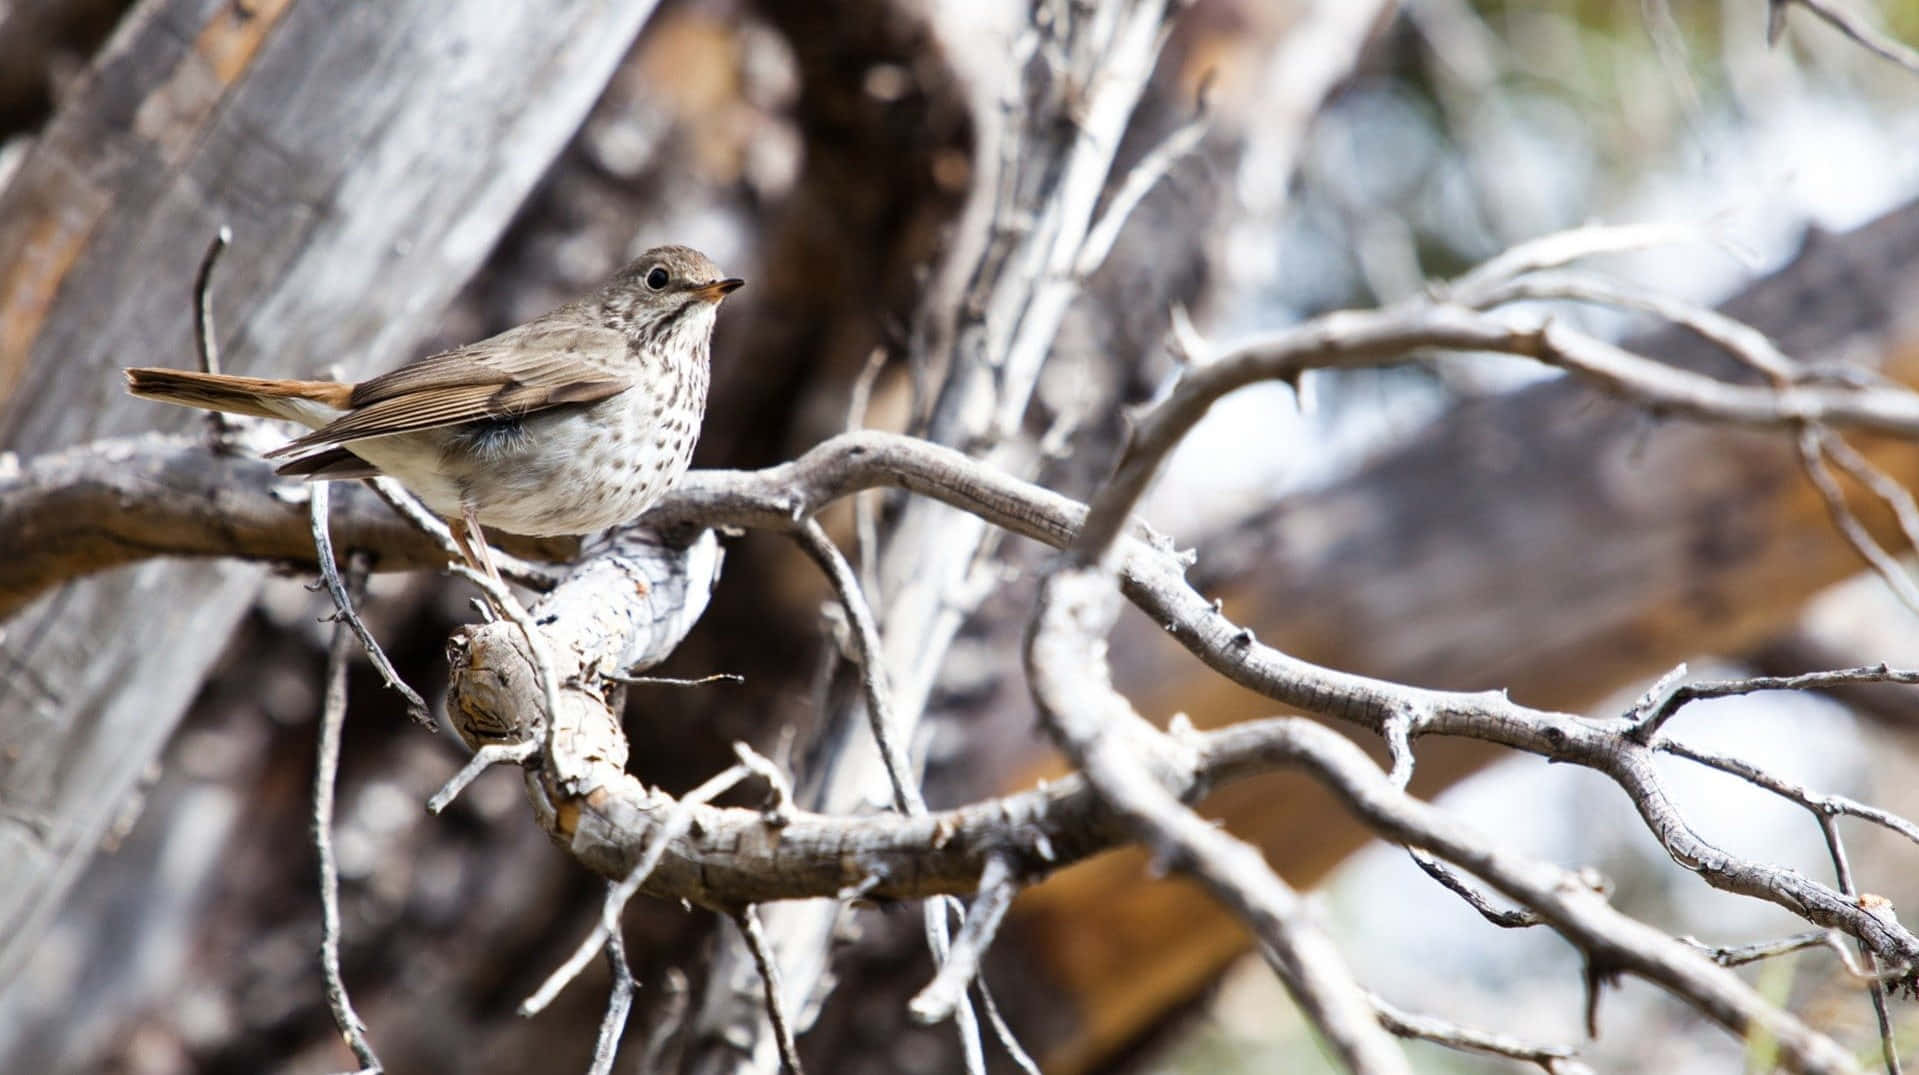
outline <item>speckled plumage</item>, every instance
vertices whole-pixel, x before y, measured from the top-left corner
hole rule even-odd
[[[314,430],[268,455],[289,460],[280,471],[320,480],[391,474],[442,516],[529,536],[582,535],[630,520],[658,500],[687,468],[703,417],[710,372],[710,339],[719,302],[742,281],[724,278],[709,259],[688,247],[666,246],[650,250],[621,270],[598,292],[489,339],[426,358],[356,385],[319,381],[281,381],[157,369],[129,369],[129,389],[136,395],[189,406],[295,420]]]

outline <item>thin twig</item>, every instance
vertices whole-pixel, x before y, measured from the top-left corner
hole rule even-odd
[[[1853,1072],[1858,1068],[1848,1050],[1765,999],[1738,978],[1661,932],[1621,915],[1588,881],[1559,867],[1500,850],[1472,847],[1478,842],[1454,818],[1391,787],[1385,776],[1358,746],[1336,732],[1305,718],[1279,718],[1230,726],[1208,736],[1208,754],[1225,749],[1235,740],[1264,739],[1257,752],[1271,762],[1288,757],[1328,787],[1377,834],[1396,841],[1421,846],[1450,861],[1466,864],[1509,899],[1538,910],[1556,930],[1589,953],[1603,953],[1610,968],[1642,976],[1683,997],[1697,1009],[1742,1038],[1764,1032],[1780,1044],[1782,1062],[1794,1071]]]
[[[1596,256],[1642,251],[1658,247],[1709,241],[1711,237],[1693,225],[1684,223],[1658,224],[1592,225],[1548,234],[1510,247],[1440,289],[1448,299],[1469,306],[1483,306],[1490,295],[1516,278]]]
[[[669,849],[691,826],[694,816],[692,808],[723,794],[753,772],[745,764],[736,764],[706,781],[671,804],[666,816],[643,849],[635,864],[621,881],[608,887],[602,903],[601,913],[593,928],[573,952],[517,1009],[522,1016],[531,1016],[545,1009],[565,986],[577,976],[619,928],[620,916],[625,906],[644,884]]]
[[[1691,936],[1678,937],[1680,941],[1695,948],[1722,967],[1736,967],[1815,947],[1827,945],[1835,936],[1842,936],[1833,930],[1813,930],[1777,940],[1734,946],[1716,946],[1707,944]]]
[[[1873,977],[1867,984],[1872,1005],[1876,1014],[1887,1075],[1901,1075],[1901,1066],[1887,1004],[1884,986],[1875,975],[1878,969],[1875,957],[1868,946],[1859,941],[1858,953],[1864,970]],[[1857,898],[1859,894],[1856,888],[1842,838],[1838,830],[1835,815],[1820,812],[1817,817],[1833,863],[1836,882],[1842,894]]]
[[[1798,443],[1803,467],[1809,479],[1819,493],[1835,526],[1866,562],[1908,609],[1919,615],[1919,588],[1905,568],[1876,539],[1853,512],[1838,481],[1826,462],[1825,444],[1817,428],[1809,422],[1800,435]]]
[[[1538,1065],[1544,1070],[1560,1075],[1575,1070],[1586,1070],[1584,1065],[1573,1066],[1577,1053],[1572,1047],[1529,1043],[1498,1033],[1458,1025],[1431,1015],[1405,1011],[1376,994],[1369,994],[1382,1026],[1397,1036],[1426,1041],[1457,1050],[1491,1054]]]
[[[1684,683],[1675,681],[1688,670],[1683,662],[1655,684],[1626,716],[1635,723],[1634,736],[1642,743],[1648,742],[1678,710],[1694,701],[1769,691],[1805,691],[1857,684],[1888,684],[1919,685],[1919,670],[1894,669],[1885,664],[1821,671],[1789,676],[1760,676],[1731,680]]]
[[[626,1025],[637,984],[626,956],[623,936],[617,929],[607,937],[604,948],[611,978],[607,1007],[602,1018],[588,1075],[611,1075],[621,1039]]]
[[[1769,0],[1768,43],[1776,45],[1784,29],[1786,9],[1795,3],[1837,29],[1869,52],[1919,75],[1919,52],[1880,32],[1852,13],[1825,0]]]
[[[1194,116],[1175,130],[1136,163],[1105,203],[1098,218],[1088,230],[1073,266],[1074,272],[1082,278],[1091,276],[1105,261],[1129,217],[1137,206],[1177,163],[1197,149],[1204,137],[1209,123],[1206,90],[1201,88]]]
[[[321,577],[335,605],[336,613],[355,634],[373,665],[387,686],[400,693],[405,700],[409,714],[420,725],[431,728],[434,724],[431,713],[422,697],[401,679],[382,649],[354,610],[353,603],[339,575],[327,520],[329,482],[319,481],[309,485],[309,509],[311,530]]]
[[[869,723],[892,788],[896,808],[909,816],[925,815],[927,809],[913,763],[897,739],[890,684],[885,669],[883,645],[875,617],[842,553],[816,521],[808,518],[793,531],[795,539],[824,572],[839,599],[852,629]],[[984,1058],[976,1014],[963,991],[952,1009],[967,1071],[984,1073]],[[948,959],[948,925],[938,900],[929,902],[924,910],[929,947],[936,963]]]
[[[965,916],[964,908],[957,899],[949,896],[927,900],[923,906],[924,929],[929,950],[936,965],[944,966],[951,956],[949,912],[963,921]],[[956,1033],[960,1041],[962,1066],[967,1075],[987,1075],[984,1047],[977,1016],[969,997],[962,995],[954,1003],[951,1009]]]
[[[891,782],[895,808],[910,816],[927,812],[912,763],[894,732],[890,685],[885,671],[884,652],[876,620],[844,556],[817,522],[809,518],[793,529],[794,538],[822,570],[838,598],[852,628],[870,726]]]
[[[1099,795],[1154,854],[1190,874],[1252,930],[1277,975],[1343,1064],[1354,1069],[1382,1073],[1411,1071],[1403,1052],[1379,1026],[1373,1010],[1330,938],[1309,913],[1304,900],[1267,865],[1258,851],[1204,819],[1168,791],[1159,772],[1187,772],[1198,765],[1197,749],[1153,729],[1112,685],[1104,657],[1105,639],[1118,616],[1119,597],[1105,548],[1084,546],[1085,530],[1066,563],[1043,582],[1023,653],[1029,681],[1047,731]]]
[[[1476,305],[1486,308],[1524,301],[1574,301],[1647,313],[1685,329],[1782,386],[1804,378],[1806,369],[1785,353],[1763,332],[1717,310],[1586,273],[1542,272],[1528,275],[1487,290]]]
[[[510,743],[485,743],[471,755],[465,765],[427,801],[427,809],[434,814],[440,814],[483,772],[497,764],[524,762],[538,753],[539,745],[530,740]]]
[[[1861,453],[1837,433],[1821,429],[1819,434],[1826,456],[1844,472],[1865,487],[1892,510],[1908,546],[1919,550],[1919,503],[1905,486]]]
[[[733,748],[739,763],[766,782],[771,790],[772,801],[764,812],[768,821],[776,826],[783,827],[790,822],[794,812],[793,793],[790,780],[773,761],[760,754],[744,741],[734,741]]]
[[[1418,713],[1410,708],[1395,712],[1385,723],[1382,729],[1382,736],[1387,747],[1391,767],[1389,776],[1395,786],[1404,789],[1409,787],[1417,761],[1411,744],[1418,720]]]
[[[754,907],[749,904],[737,913],[735,920],[757,967],[763,984],[765,1001],[784,1069],[791,1075],[803,1075],[791,1024],[784,1005],[780,972],[767,941]]]
[[[193,287],[195,343],[201,372],[218,375],[222,372],[210,293],[212,275],[218,261],[231,242],[231,228],[223,224],[219,228],[203,255],[196,274]],[[211,442],[217,450],[227,443],[232,431],[232,421],[229,415],[214,409],[204,412]]]
[[[878,498],[875,494],[856,493],[850,497],[855,523],[855,545],[859,574],[863,587],[868,594],[879,595],[878,564],[879,551],[875,505]],[[866,426],[872,392],[878,376],[885,364],[886,350],[875,346],[854,381],[850,395],[846,427],[848,432],[858,432]]]
[[[715,673],[700,677],[692,678],[601,673],[600,677],[606,680],[630,685],[653,686],[697,687],[720,683],[744,684],[745,680],[743,676],[733,673]]]
[[[343,616],[336,620],[328,649],[326,681],[317,748],[312,813],[315,846],[318,852],[322,914],[321,959],[326,998],[336,1026],[364,1072],[379,1072],[383,1069],[348,994],[340,967],[341,923],[338,868],[332,837],[335,791],[347,698],[347,661],[354,634]],[[357,556],[349,569],[356,587],[362,584],[366,574],[363,560]],[[324,562],[331,563],[330,553]]]
[[[979,966],[1018,890],[1018,885],[1010,863],[1003,855],[988,856],[981,873],[978,894],[966,914],[965,921],[933,979],[909,1004],[911,1014],[922,1023],[937,1022],[950,1016],[979,971]]]
[[[1457,895],[1490,923],[1501,928],[1526,928],[1543,924],[1537,914],[1525,908],[1503,909],[1496,907],[1481,893],[1449,866],[1421,849],[1409,847],[1408,852],[1414,863],[1440,884]]]
[[[1015,1064],[1026,1075],[1042,1075],[1040,1067],[1020,1042],[1004,1018],[984,976],[976,974],[973,984],[982,1009],[997,1039]]]

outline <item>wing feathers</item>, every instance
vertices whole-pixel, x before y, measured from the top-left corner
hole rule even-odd
[[[269,457],[305,456],[361,440],[491,419],[518,418],[555,407],[592,403],[612,397],[631,386],[627,378],[605,375],[605,363],[622,355],[627,345],[623,334],[591,324],[556,324],[543,319],[469,346],[434,355],[354,386],[345,404],[348,413],[270,453]]]

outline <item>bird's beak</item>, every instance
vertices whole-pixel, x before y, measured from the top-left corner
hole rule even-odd
[[[694,288],[693,292],[706,301],[717,303],[730,293],[744,285],[745,280],[737,278],[727,278]]]

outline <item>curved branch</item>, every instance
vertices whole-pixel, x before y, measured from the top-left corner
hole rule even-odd
[[[555,748],[576,754],[562,767],[574,776],[562,784],[545,764],[528,774],[542,824],[588,866],[610,879],[627,876],[668,819],[691,813],[684,835],[669,844],[642,890],[723,910],[767,900],[838,896],[854,888],[870,899],[907,899],[972,890],[990,858],[999,857],[1019,877],[1038,876],[1128,840],[1132,829],[1078,776],[1015,795],[919,818],[890,814],[838,818],[794,809],[777,813],[676,802],[623,772],[624,744],[616,717],[592,684],[590,669],[604,656],[591,636],[567,628],[554,609],[578,600],[571,590],[604,592],[605,578],[592,576],[618,560],[656,582],[662,608],[689,597],[673,586],[699,583],[698,572],[686,573],[688,551],[664,540],[604,551],[535,610],[562,661],[580,662],[560,672],[569,685],[562,713],[569,726]],[[1684,997],[1737,1033],[1764,1030],[1780,1042],[1783,1055],[1799,1071],[1855,1071],[1845,1051],[1783,1012],[1771,1008],[1738,978],[1669,936],[1619,914],[1598,894],[1558,867],[1499,852],[1440,811],[1408,796],[1354,746],[1331,730],[1298,718],[1240,724],[1191,740],[1193,765],[1160,767],[1153,778],[1168,793],[1189,800],[1214,784],[1278,766],[1300,766],[1322,781],[1387,838],[1446,857],[1530,908],[1605,965],[1639,974]],[[533,736],[538,730],[511,724],[511,714],[544,712],[537,704],[495,711],[497,680],[464,661],[457,666],[450,712],[469,715],[482,707],[509,721],[487,726],[489,736]],[[519,637],[503,624],[476,630],[509,640]],[[655,643],[675,635],[668,626]]]
[[[1192,588],[1175,556],[1131,537],[1120,542],[1122,592],[1204,662],[1232,680],[1277,701],[1379,731],[1397,713],[1418,713],[1410,734],[1467,737],[1598,769],[1621,785],[1673,858],[1717,887],[1761,898],[1866,941],[1877,955],[1895,964],[1919,965],[1919,938],[1831,889],[1789,870],[1739,861],[1713,848],[1686,826],[1652,775],[1648,750],[1630,740],[1629,721],[1592,722],[1517,705],[1502,695],[1428,691],[1324,668],[1261,645]],[[303,503],[289,502],[267,465],[257,460],[215,456],[191,438],[148,437],[102,443],[35,460],[10,478],[0,474],[0,610],[11,595],[52,584],[77,561],[62,554],[89,532],[162,535],[112,544],[119,555],[154,555],[159,540],[168,554],[311,560]],[[1086,513],[1080,503],[992,469],[960,453],[908,437],[867,431],[833,437],[792,462],[752,472],[693,471],[647,519],[789,529],[829,502],[859,490],[891,486],[918,492],[1055,547],[1070,543]],[[442,563],[436,545],[396,518],[366,490],[347,487],[333,509],[341,546],[368,549],[385,568]]]
[[[87,573],[162,556],[221,557],[312,564],[313,554],[302,484],[281,478],[260,458],[215,454],[201,438],[151,434],[88,444],[20,463],[0,455],[0,620],[52,586]],[[1016,533],[1059,547],[1072,537],[1085,510],[1078,502],[982,465],[961,453],[913,438],[864,430],[831,438],[794,461],[756,471],[691,471],[645,519],[649,526],[689,524],[789,529],[839,498],[864,490],[894,487],[930,496]],[[358,485],[341,483],[332,506],[333,531],[340,546],[375,553],[377,570],[440,569],[447,561],[440,547]],[[577,540],[504,537],[500,546],[519,556],[552,562],[571,559],[579,549]]]

